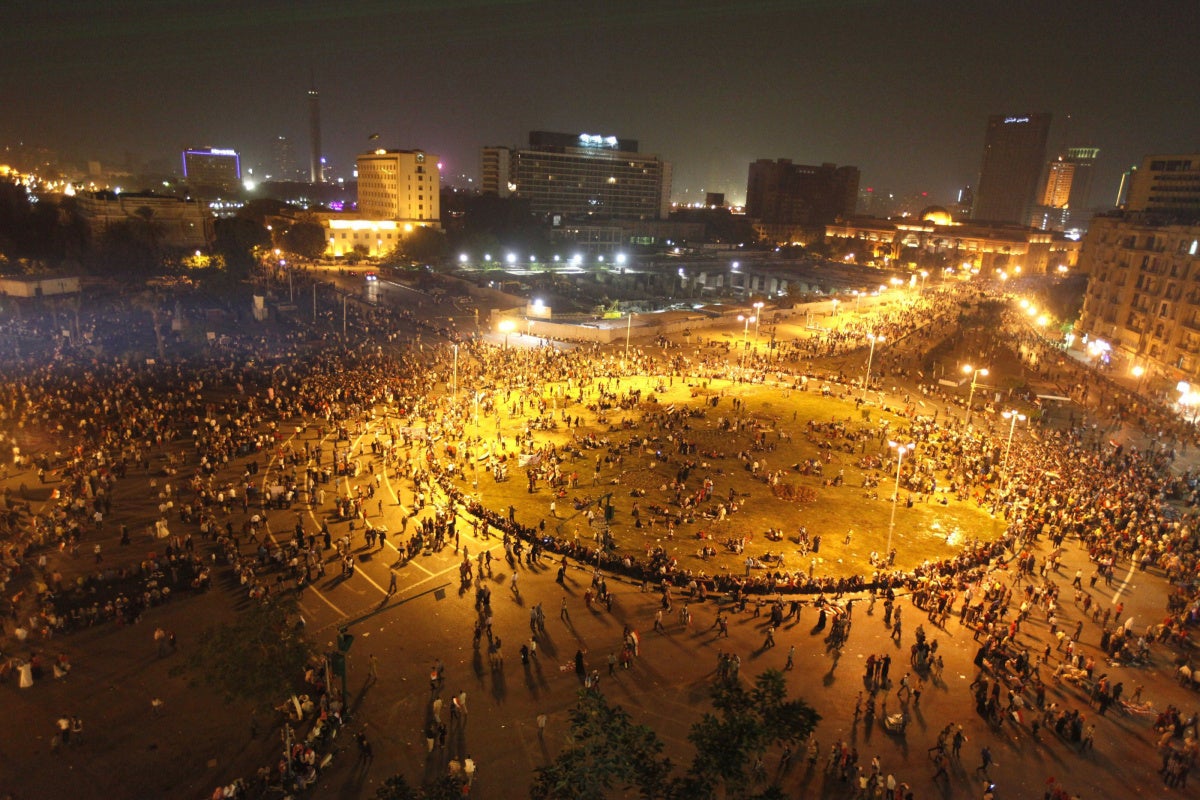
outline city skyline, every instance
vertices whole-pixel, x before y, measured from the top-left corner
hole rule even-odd
[[[1099,146],[1092,201],[1110,203],[1121,173],[1148,153],[1194,152],[1200,109],[1180,92],[1200,79],[1188,38],[1200,11],[1178,3],[1149,2],[1134,17],[1114,3],[982,3],[943,15],[933,2],[896,7],[880,2],[613,2],[601,7],[561,7],[543,2],[394,2],[351,0],[338,4],[264,2],[251,8],[222,1],[203,6],[138,0],[56,6],[17,0],[0,11],[5,57],[0,60],[0,102],[12,110],[0,124],[0,143],[45,146],[72,162],[177,159],[181,149],[201,144],[238,149],[247,165],[270,165],[279,135],[308,153],[310,88],[321,92],[323,153],[334,173],[349,176],[356,155],[377,145],[438,152],[450,183],[461,173],[478,179],[483,146],[520,144],[531,130],[583,131],[639,139],[642,151],[659,156],[674,166],[673,199],[693,203],[709,191],[744,198],[748,165],[759,158],[855,165],[862,171],[862,186],[899,195],[927,190],[932,202],[948,203],[962,185],[978,185],[987,115],[1046,111],[1056,117],[1046,152],[1049,160],[1068,146]]]

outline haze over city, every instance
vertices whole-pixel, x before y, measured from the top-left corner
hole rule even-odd
[[[1101,148],[1093,185],[1093,204],[1112,203],[1120,173],[1148,153],[1191,152],[1200,126],[1200,107],[1187,94],[1200,80],[1193,39],[1200,11],[1189,3],[988,2],[951,6],[929,2],[613,2],[589,5],[536,2],[210,2],[45,3],[16,0],[0,7],[0,104],[0,144],[46,147],[63,160],[176,164],[182,147],[208,145],[237,149],[256,174],[269,171],[272,141],[282,134],[307,151],[306,91],[314,85],[321,95],[324,149],[333,176],[347,176],[373,133],[382,147],[422,148],[440,155],[448,183],[477,180],[481,146],[523,144],[529,130],[586,131],[632,138],[674,165],[673,200],[703,201],[703,192],[725,192],[733,203],[745,196],[747,163],[762,157],[857,165],[865,187],[897,194],[927,191],[932,202],[950,202],[959,188],[977,182],[986,116],[995,113],[1051,112],[1055,120],[1048,151],[1079,144]]]

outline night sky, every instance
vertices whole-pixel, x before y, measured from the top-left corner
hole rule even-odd
[[[1049,111],[1056,116],[1050,146],[1089,145],[1102,149],[1092,202],[1111,202],[1120,172],[1145,154],[1200,151],[1199,3],[1190,0],[953,2],[842,0],[516,2],[501,0],[235,0],[4,0],[0,9],[0,142],[45,145],[71,161],[176,158],[184,145],[238,148],[245,165],[268,169],[272,140],[280,134],[295,139],[297,163],[308,164],[306,91],[312,75],[321,94],[325,154],[335,172],[348,176],[355,155],[379,132],[378,146],[424,149],[442,156],[446,175],[477,175],[480,146],[523,144],[530,129],[592,132],[639,139],[642,149],[675,163],[674,199],[699,200],[704,189],[743,198],[748,162],[759,157],[858,165],[865,186],[900,194],[926,190],[935,202],[950,202],[961,184],[976,184],[987,114]]]

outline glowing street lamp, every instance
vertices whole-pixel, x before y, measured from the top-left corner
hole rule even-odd
[[[894,441],[889,441],[889,446],[897,451],[897,464],[895,486],[892,502],[891,516],[888,530],[887,551],[889,558],[892,551],[892,546],[901,473],[903,458],[906,452],[911,452],[915,447],[915,443],[910,442],[902,445]]]
[[[761,311],[764,306],[764,302],[760,301],[753,303],[755,310],[755,316],[753,317],[755,324],[755,340],[757,343],[759,336],[759,321],[761,317]]]
[[[627,320],[627,331],[625,347],[625,359],[628,360],[630,343],[630,339],[632,319],[634,312],[630,311]]]
[[[508,346],[508,338],[510,333],[514,330],[516,326],[514,321],[510,319],[501,320],[498,327],[500,331],[504,333],[504,349],[507,350]]]
[[[1142,365],[1136,365],[1131,369],[1131,373],[1137,380],[1135,390],[1135,394],[1140,395],[1142,384],[1146,371]]]
[[[973,411],[973,397],[977,384],[977,377],[981,375],[985,377],[989,374],[988,368],[974,368],[969,364],[963,366],[963,372],[972,374],[968,403],[967,422],[970,423]]]
[[[1010,420],[1010,430],[1007,439],[1003,462],[1004,484],[1006,490],[1010,480],[1010,475],[1008,467],[1009,459],[1009,455],[1016,423],[1027,419],[1026,415],[1020,413],[1015,410],[1001,412],[1003,417]]]
[[[867,336],[870,342],[869,356],[866,368],[866,374],[864,380],[862,398],[864,402],[867,398],[867,393],[869,386],[870,372],[873,359],[873,353],[877,342],[884,342],[884,336],[870,333]]]

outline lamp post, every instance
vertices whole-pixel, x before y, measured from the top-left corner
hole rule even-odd
[[[975,368],[968,364],[963,366],[963,372],[972,374],[969,395],[967,417],[967,423],[971,422],[973,410],[973,397],[977,384],[977,378],[980,374],[985,377],[989,374],[988,368]]]
[[[926,279],[929,273],[925,270],[921,270],[919,274],[921,279],[920,288],[920,292],[923,293]]]
[[[625,359],[628,360],[629,352],[632,319],[634,312],[630,311],[627,320],[627,331],[625,347]]]
[[[744,352],[748,347],[748,330],[749,324],[756,321],[756,317],[752,315],[751,316],[739,315],[738,321],[744,321],[743,342],[743,359],[744,357]]]
[[[871,367],[873,359],[873,353],[875,348],[876,342],[880,342],[884,341],[884,336],[870,333],[866,335],[870,342],[869,358],[866,367],[866,373],[863,386],[862,400],[865,401],[867,397]]]
[[[452,397],[455,401],[457,398],[457,374],[458,370],[457,366],[458,362],[458,352],[459,348],[456,343],[453,347],[453,388]]]
[[[1008,467],[1010,450],[1015,429],[1015,424],[1019,421],[1025,421],[1027,416],[1014,410],[1002,412],[1003,417],[1010,420],[1010,430],[1007,439],[1003,462],[1004,482],[1004,487],[1007,488],[1010,477]]]
[[[755,342],[757,343],[759,336],[759,321],[761,317],[761,311],[764,306],[764,302],[759,301],[752,304],[755,309],[755,314],[753,318],[755,323]]]
[[[515,323],[509,319],[500,320],[499,326],[499,330],[504,333],[504,349],[507,350],[508,344],[508,336],[515,327]]]
[[[1135,395],[1140,396],[1143,381],[1146,371],[1142,365],[1136,365],[1132,368],[1131,373],[1137,380],[1135,388]]]
[[[836,318],[837,312],[837,307],[839,302],[839,298],[833,298],[832,303],[832,316]]]
[[[911,451],[915,448],[915,444],[911,442],[902,445],[894,441],[889,441],[889,446],[897,451],[897,464],[894,495],[893,493],[891,516],[889,526],[887,544],[887,551],[889,558],[892,551],[892,546],[900,481],[902,463],[904,454]]]

